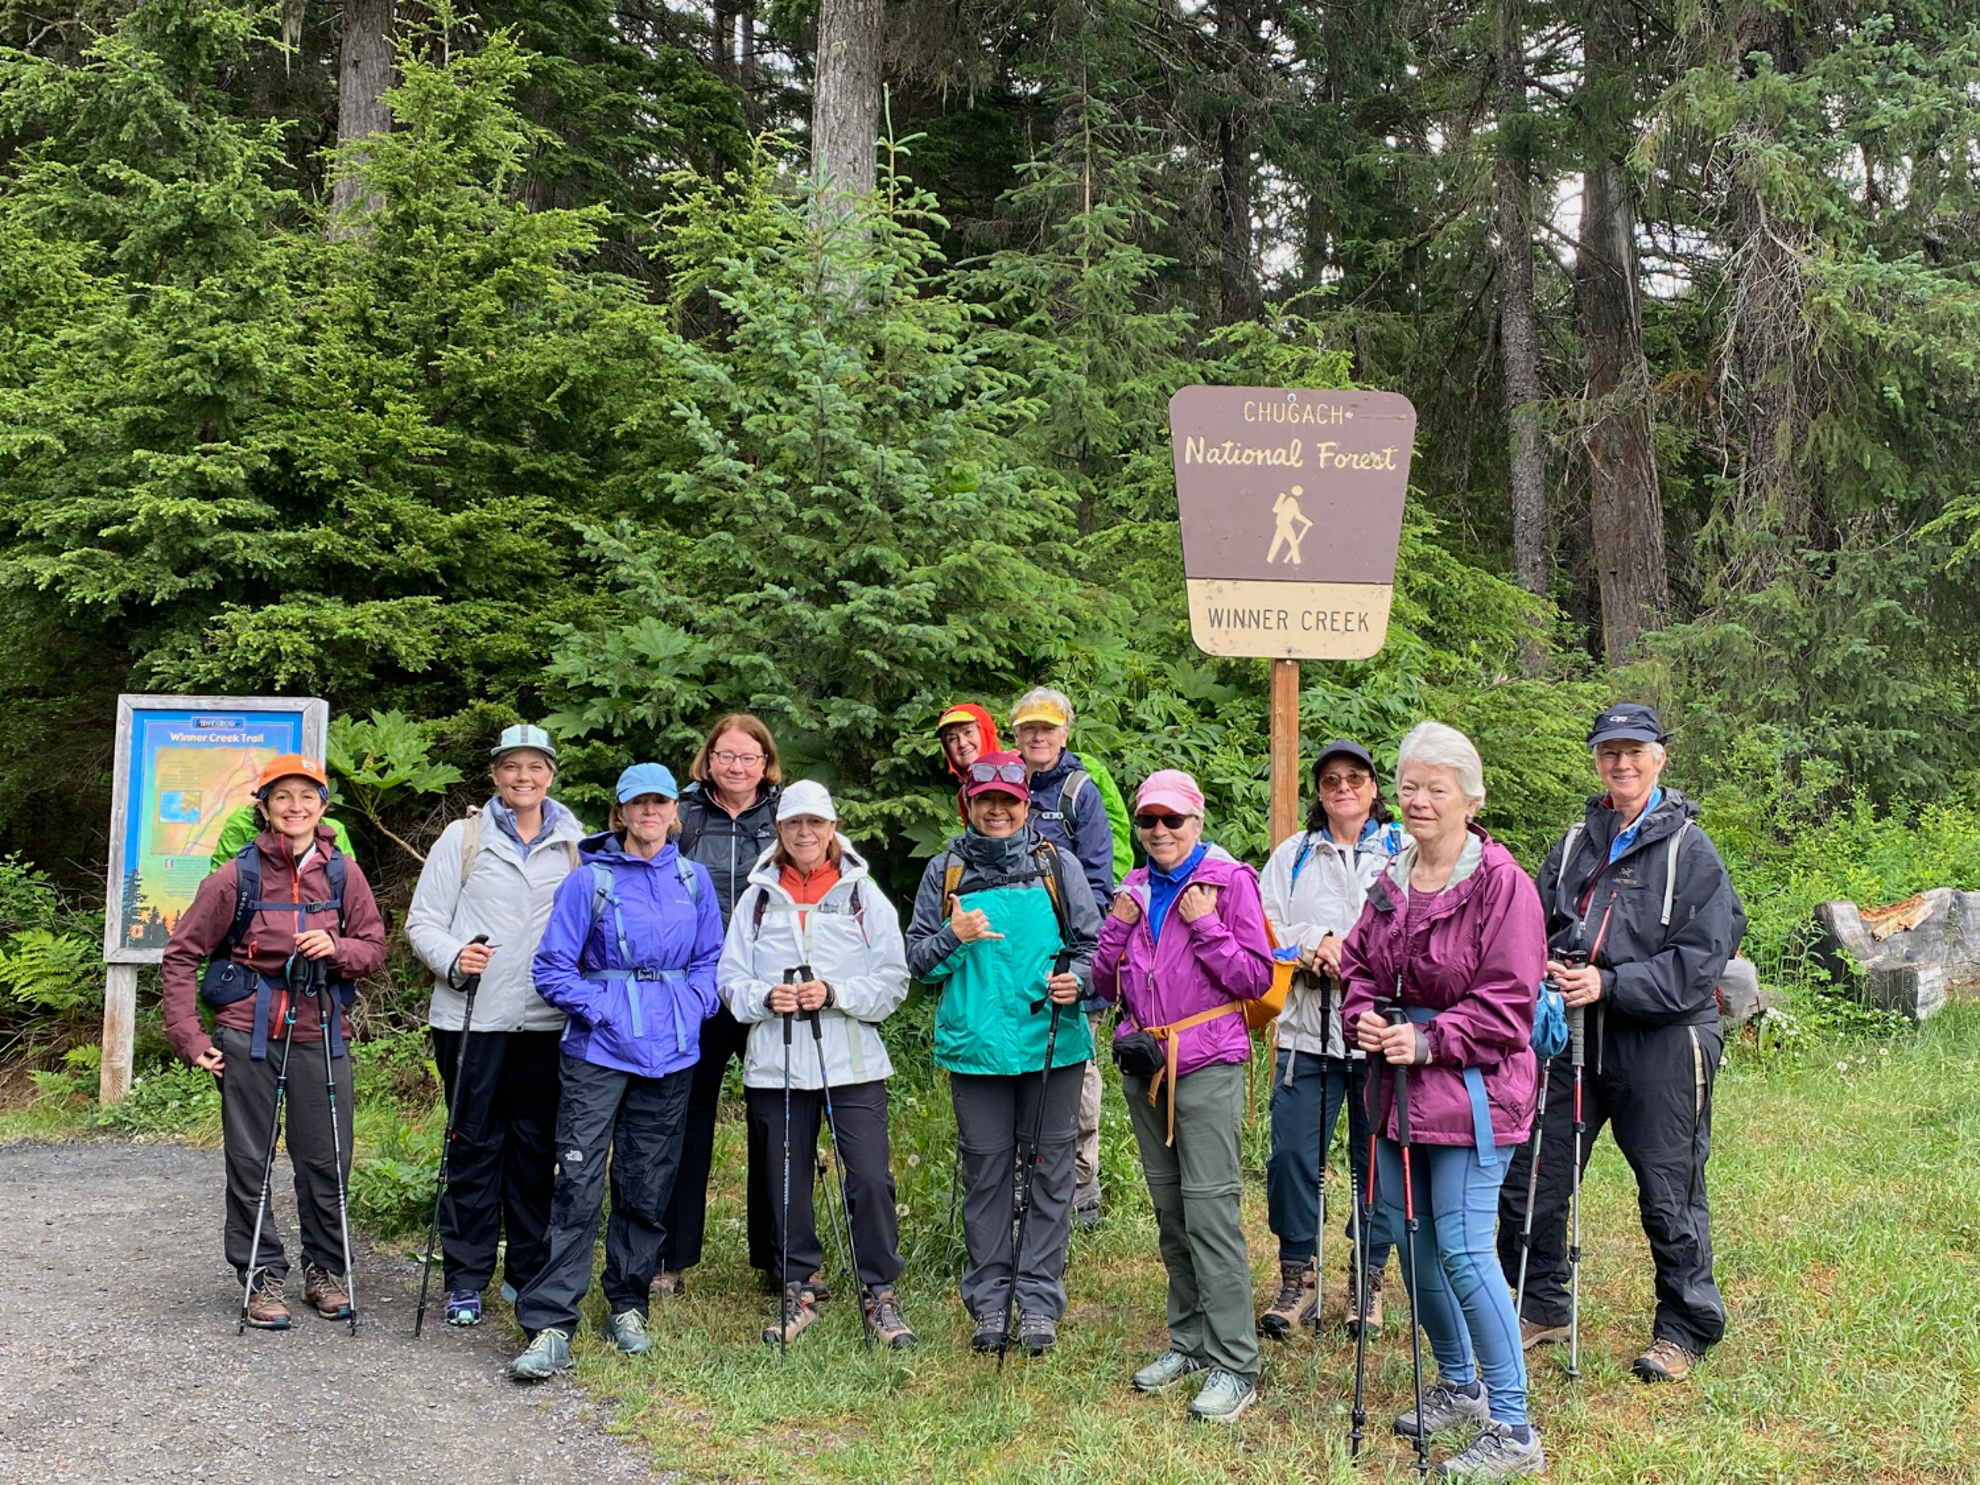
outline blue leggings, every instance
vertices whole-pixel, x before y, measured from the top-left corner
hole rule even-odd
[[[1443,1378],[1463,1386],[1482,1376],[1493,1420],[1515,1426],[1526,1425],[1527,1372],[1511,1295],[1495,1253],[1495,1224],[1499,1191],[1512,1146],[1499,1147],[1497,1168],[1488,1174],[1473,1147],[1416,1144],[1411,1147],[1412,1182],[1419,1229],[1414,1249],[1416,1260],[1406,1275],[1416,1290],[1414,1306]],[[1399,1241],[1404,1233],[1400,1147],[1385,1137],[1377,1142],[1377,1194]]]

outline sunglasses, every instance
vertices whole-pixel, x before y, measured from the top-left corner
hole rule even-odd
[[[1134,822],[1139,829],[1146,831],[1161,826],[1173,831],[1180,830],[1190,817],[1175,813],[1144,813],[1135,815]]]
[[[1026,783],[1028,775],[1024,764],[1020,762],[990,763],[978,761],[968,765],[968,776],[972,783],[988,783],[997,782],[1021,785]]]

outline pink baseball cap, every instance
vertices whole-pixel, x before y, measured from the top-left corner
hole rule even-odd
[[[1195,779],[1187,771],[1165,768],[1154,773],[1141,785],[1135,797],[1135,813],[1147,809],[1160,809],[1180,814],[1201,816],[1204,812],[1204,794]]]
[[[1028,771],[1020,754],[1008,750],[982,754],[964,769],[962,791],[965,799],[970,800],[989,793],[1002,793],[1022,801],[1029,801]]]

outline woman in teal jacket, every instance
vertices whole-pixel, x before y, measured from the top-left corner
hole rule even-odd
[[[935,1037],[935,1060],[949,1071],[957,1126],[967,1260],[959,1288],[974,1322],[972,1349],[1001,1351],[1008,1345],[1007,1314],[1015,1285],[1019,1345],[1033,1355],[1050,1348],[1066,1304],[1062,1276],[1070,1224],[1077,1117],[1084,1067],[1094,1053],[1085,1017],[1060,1014],[1052,1068],[1045,1069],[1051,1004],[1070,1008],[1088,991],[1100,914],[1079,866],[1041,839],[1029,823],[1025,764],[1014,752],[984,754],[966,767],[963,791],[971,824],[924,871],[908,936],[908,972],[940,991]],[[1013,1277],[1013,1165],[1039,1128],[1023,1250]]]

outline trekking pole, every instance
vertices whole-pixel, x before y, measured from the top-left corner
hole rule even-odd
[[[829,1078],[826,1072],[820,1011],[809,1012],[818,1061],[826,1124],[838,1177],[839,1191],[839,1213],[843,1220],[847,1261],[855,1294],[858,1299],[867,1354],[872,1354],[874,1339],[873,1320],[867,1305],[860,1276],[845,1177],[845,1159],[837,1135]],[[832,1219],[831,1184],[828,1180],[823,1185],[829,1223]],[[806,979],[812,978],[808,965],[805,969]]]
[[[779,1249],[779,1282],[777,1288],[777,1320],[780,1360],[787,1359],[789,1315],[788,1308],[789,1274],[788,1254],[789,1240],[791,1154],[791,1053],[793,1012],[781,1012],[783,1037],[782,1222]],[[786,969],[785,984],[796,984],[796,969]]]
[[[1415,1409],[1416,1468],[1420,1479],[1428,1479],[1429,1461],[1423,1404],[1417,1241],[1418,1221],[1415,1213],[1408,1111],[1409,1063],[1393,1064],[1405,1226],[1405,1251],[1409,1260],[1404,1270],[1407,1298],[1411,1315],[1410,1329]],[[1388,1001],[1382,1009],[1390,1026],[1408,1024],[1408,1017],[1397,1001]],[[1402,978],[1399,974],[1397,990],[1400,996]]]
[[[1366,1319],[1369,1283],[1370,1224],[1373,1218],[1375,1196],[1377,1119],[1375,1106],[1378,1081],[1372,1068],[1364,1061],[1363,1102],[1369,1134],[1368,1164],[1356,1195],[1355,1246],[1357,1261],[1355,1307],[1356,1355],[1350,1443],[1351,1457],[1357,1457],[1364,1437],[1366,1418],[1364,1392],[1368,1325]],[[1351,1185],[1356,1180],[1350,1159]],[[1353,1065],[1350,1061],[1350,1097]]]
[[[1032,1189],[1037,1169],[1042,1162],[1040,1151],[1050,1079],[1056,1054],[1056,1043],[1063,1007],[1049,996],[1049,985],[1047,997],[1031,1007],[1033,1014],[1050,1003],[1050,1018],[1038,1105],[1035,1114],[1028,1158],[1024,1163],[1017,1190],[1017,1209],[1012,1242],[1011,1272],[1006,1309],[1006,1326],[998,1350],[998,1365],[1001,1372],[1016,1324],[1017,1312],[1017,1291],[1024,1238],[1030,1214]],[[1070,950],[1061,950],[1054,958],[1053,975],[1068,973],[1073,957]]]
[[[252,1235],[237,1334],[243,1334],[247,1326],[255,1275],[259,1272],[259,1242],[265,1215],[270,1208],[273,1168],[288,1079],[288,1067],[297,1000],[303,987],[297,980],[307,981],[308,971],[306,961],[301,967],[301,975],[297,976],[297,958],[293,955],[285,966],[280,1019],[283,1027],[282,1053],[278,1068],[269,1138],[266,1144],[258,1207]]]
[[[341,1133],[338,1121],[337,1098],[331,1044],[331,1017],[342,1013],[328,987],[328,957],[309,961],[311,983],[318,1010],[326,1080],[326,1096],[332,1140],[341,1239],[345,1264],[344,1280],[349,1309],[349,1333],[355,1337],[358,1327],[358,1311],[354,1282],[354,1258],[349,1233],[347,1184],[343,1167]]]
[[[461,1043],[456,1060],[456,1075],[453,1082],[454,1096],[449,1105],[442,1150],[442,1156],[436,1176],[436,1188],[433,1214],[430,1222],[415,1322],[415,1340],[421,1336],[442,1201],[450,1185],[452,1145],[455,1139],[460,1108],[467,1098],[464,1074],[474,1003],[481,979],[481,974],[473,974],[463,980],[462,989],[465,999]],[[488,943],[488,935],[482,934],[469,941],[471,946]]]
[[[1572,1154],[1571,1231],[1569,1251],[1570,1283],[1570,1345],[1567,1377],[1579,1379],[1578,1352],[1579,1320],[1579,1274],[1581,1255],[1581,1201],[1584,1125],[1585,1005],[1567,1009],[1570,1034],[1574,1146]],[[1573,954],[1566,956],[1571,965],[1592,965],[1604,938],[1618,894],[1613,890],[1594,941],[1587,955]]]
[[[1536,1204],[1539,1163],[1543,1147],[1544,1119],[1546,1110],[1551,1060],[1542,1061],[1532,1140],[1529,1151],[1530,1163],[1528,1191],[1520,1238],[1520,1259],[1515,1295],[1515,1320],[1522,1318],[1524,1288],[1526,1280],[1534,1209]]]

